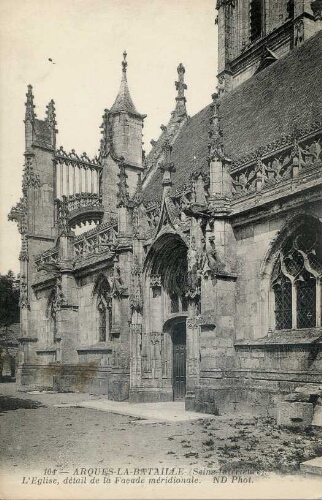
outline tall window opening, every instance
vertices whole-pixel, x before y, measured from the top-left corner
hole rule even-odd
[[[251,41],[254,41],[261,37],[263,33],[264,13],[264,0],[251,0],[250,5],[250,37]]]
[[[297,283],[297,328],[308,328],[316,326],[316,281],[314,277],[310,272],[304,271],[302,274],[301,279]]]
[[[273,287],[275,295],[275,305],[276,325],[276,329],[280,330],[285,329],[292,329],[292,285],[289,279],[282,275],[281,275]]]
[[[321,227],[313,224],[302,224],[291,237],[289,237],[283,246],[273,270],[272,279],[272,288],[275,300],[275,328],[279,330],[313,328],[321,325],[321,290],[322,268],[322,236]]]

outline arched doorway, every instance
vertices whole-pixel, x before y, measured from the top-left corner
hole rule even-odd
[[[168,345],[168,350],[171,367],[171,383],[173,398],[174,401],[181,401],[185,399],[186,391],[186,362],[187,356],[186,333],[186,322],[187,316],[184,312],[171,317],[165,322],[163,330],[165,337],[165,346]]]
[[[186,393],[186,322],[178,322],[173,328],[172,338],[173,352],[173,367],[172,371],[173,375],[173,397],[174,401],[184,400]]]

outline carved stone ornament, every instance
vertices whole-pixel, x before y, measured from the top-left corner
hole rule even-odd
[[[20,234],[26,234],[27,230],[27,199],[24,195],[17,204],[15,207],[12,207],[8,215],[8,220],[10,221],[14,221],[16,222],[18,226],[18,230]]]
[[[164,160],[159,163],[159,168],[160,170],[163,174],[163,183],[162,181],[163,186],[170,185],[172,184],[171,177],[171,173],[176,171],[174,164],[171,160],[172,147],[168,139],[166,139],[163,145],[162,151],[163,153],[163,159]]]
[[[58,276],[56,280],[56,285],[54,294],[53,307],[53,311],[56,312],[60,310],[63,304],[64,305],[67,303],[66,299],[62,290],[62,280],[61,276]]]
[[[137,256],[134,256],[132,268],[131,273],[131,293],[129,299],[129,305],[131,311],[142,312],[143,308],[143,303],[142,288],[141,279],[142,269]]]
[[[22,275],[20,281],[20,295],[19,302],[20,308],[27,308],[29,307],[28,294],[28,287],[26,279],[26,276]]]
[[[222,131],[220,127],[219,118],[219,111],[218,94],[214,93],[212,97],[214,102],[211,104],[212,112],[213,110],[212,116],[210,119],[210,123],[211,127],[208,132],[210,140],[208,145],[209,155],[209,161],[219,160],[224,161],[229,161],[225,157],[223,151],[223,142]]]
[[[217,0],[216,6],[216,10],[220,10],[219,9],[224,6],[229,6],[234,8],[236,5],[236,0]]]
[[[55,104],[53,98],[46,107],[46,118],[45,120],[47,124],[48,124],[50,128],[55,129],[55,127],[57,124],[56,119]]]
[[[153,288],[161,288],[162,286],[162,279],[161,275],[151,275],[150,278],[150,287]]]
[[[301,176],[315,168],[318,169],[322,167],[322,154],[321,135],[319,134],[313,138],[305,139],[298,138],[298,132],[293,137],[288,139],[282,151],[278,153],[272,152],[269,156],[266,152],[270,149],[258,150],[246,167],[241,167],[235,168],[231,175],[232,179],[233,195],[235,198],[251,194],[274,185],[294,179],[297,175]]]
[[[125,289],[121,276],[120,268],[117,262],[116,262],[114,266],[113,276],[112,277],[110,281],[111,281],[111,295],[115,298],[120,298]]]
[[[24,195],[27,196],[28,187],[29,188],[39,188],[40,186],[40,180],[39,175],[34,172],[33,165],[34,153],[26,153],[25,156],[25,164],[23,172],[22,185],[22,190]]]
[[[312,2],[311,3],[311,7],[314,17],[315,21],[322,20],[322,0],[316,0]]]
[[[62,196],[62,200],[57,200],[58,212],[58,219],[59,235],[62,236],[68,236],[73,233],[72,232],[70,226],[69,228],[69,223],[68,219],[69,215],[68,205],[68,201],[66,196]]]
[[[117,195],[118,203],[118,207],[124,206],[124,207],[128,206],[129,200],[128,185],[126,181],[126,180],[128,176],[126,172],[125,167],[124,157],[121,157],[119,161],[119,174],[118,172],[119,182],[117,183],[118,189]]]
[[[161,332],[153,332],[151,333],[150,334],[151,345],[155,345],[161,342],[161,336],[162,336]]]
[[[19,255],[19,260],[22,261],[27,261],[29,260],[28,251],[28,242],[27,238],[25,234],[22,234],[21,243],[21,249]]]
[[[36,115],[34,111],[35,106],[34,103],[34,97],[32,91],[32,86],[30,85],[28,85],[28,90],[26,95],[27,99],[26,103],[24,104],[26,105],[25,118],[26,121],[29,120],[32,122],[33,122]]]

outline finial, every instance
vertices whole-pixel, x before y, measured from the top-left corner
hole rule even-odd
[[[209,161],[217,159],[228,161],[230,160],[224,156],[223,147],[223,137],[219,119],[219,98],[218,93],[213,93],[212,96],[213,102],[211,105],[212,115],[209,121],[211,126],[210,130],[208,132],[210,140],[208,145],[209,153]]]
[[[26,108],[25,118],[26,120],[28,119],[32,121],[36,116],[35,112],[34,111],[35,106],[33,103],[34,95],[33,97],[32,89],[33,91],[32,85],[28,85],[28,90],[26,95],[27,99],[26,104],[25,102]]]
[[[127,56],[127,53],[125,49],[123,53],[122,69],[123,72],[126,73],[126,69],[128,64],[126,60]]]
[[[175,86],[177,91],[176,104],[175,114],[179,117],[186,115],[186,105],[185,107],[186,99],[184,93],[187,88],[187,86],[184,81],[185,68],[184,67],[182,63],[180,63],[177,68],[178,77],[178,81],[175,81]]]
[[[52,99],[46,107],[46,121],[51,128],[55,128],[56,124],[57,126],[56,118],[55,107],[55,103],[53,99]]]
[[[171,160],[172,147],[168,138],[167,138],[164,143],[162,149],[164,160],[159,164],[159,168],[163,174],[163,186],[172,186],[171,173],[176,171],[174,164]]]

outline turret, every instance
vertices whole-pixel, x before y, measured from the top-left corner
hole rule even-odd
[[[119,91],[114,103],[109,112],[114,152],[117,158],[124,157],[125,163],[140,167],[142,166],[142,133],[143,121],[146,115],[139,114],[135,107],[130,94],[127,79],[127,53],[124,51],[122,65],[122,77]]]

